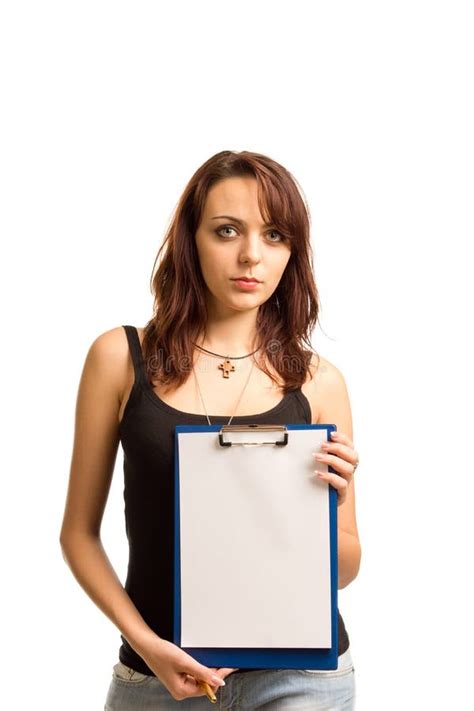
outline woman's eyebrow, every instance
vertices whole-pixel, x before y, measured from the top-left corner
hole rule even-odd
[[[234,216],[226,215],[218,215],[220,216],[215,216],[210,219],[218,219],[223,218],[232,220],[239,223],[240,224],[245,226],[246,222]],[[274,223],[262,223],[266,226],[270,226],[275,224]]]

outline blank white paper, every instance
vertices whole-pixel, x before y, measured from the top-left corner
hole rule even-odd
[[[180,554],[181,580],[181,647],[317,648],[331,648],[331,595],[329,505],[328,484],[318,479],[314,473],[316,463],[312,454],[326,438],[327,430],[288,430],[289,445],[281,447],[273,445],[219,447],[218,432],[178,433],[179,453]],[[281,436],[277,433],[242,432],[230,434],[232,441],[266,441]]]

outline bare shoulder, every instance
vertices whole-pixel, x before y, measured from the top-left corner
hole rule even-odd
[[[331,362],[326,358],[318,354],[313,353],[310,363],[311,377],[311,383],[315,386],[321,386],[319,387],[341,384],[344,378],[341,372],[336,365]]]
[[[117,326],[99,334],[92,343],[92,347],[97,351],[104,352],[113,357],[124,353],[126,354],[127,348],[127,344],[125,330],[122,326]]]
[[[128,352],[128,347],[126,334],[123,326],[117,326],[98,335],[92,343],[90,349],[97,357],[102,358],[110,362],[110,367],[115,368],[119,365],[127,362]]]
[[[103,375],[107,379],[111,386],[115,386],[119,401],[121,401],[123,394],[127,387],[127,383],[131,375],[133,375],[129,355],[129,351],[126,333],[123,326],[117,326],[99,334],[94,340],[90,346],[87,358]]]
[[[345,379],[340,369],[333,363],[321,355],[313,352],[309,366],[310,372],[303,387],[305,393],[310,403],[312,411],[312,420],[313,424],[324,422],[328,423],[332,412],[337,408],[338,412],[348,406],[348,394]]]

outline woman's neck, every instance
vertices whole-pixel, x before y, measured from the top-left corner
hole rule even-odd
[[[228,355],[236,357],[246,355],[254,351],[256,347],[256,330],[254,322],[246,324],[233,322],[221,322],[207,325],[205,330],[196,341],[197,345],[205,349],[224,356]]]

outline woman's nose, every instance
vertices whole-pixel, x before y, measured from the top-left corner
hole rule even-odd
[[[245,238],[242,243],[241,256],[241,261],[251,261],[255,263],[259,261],[261,257],[261,248],[260,239],[258,235],[253,236],[249,236]]]

